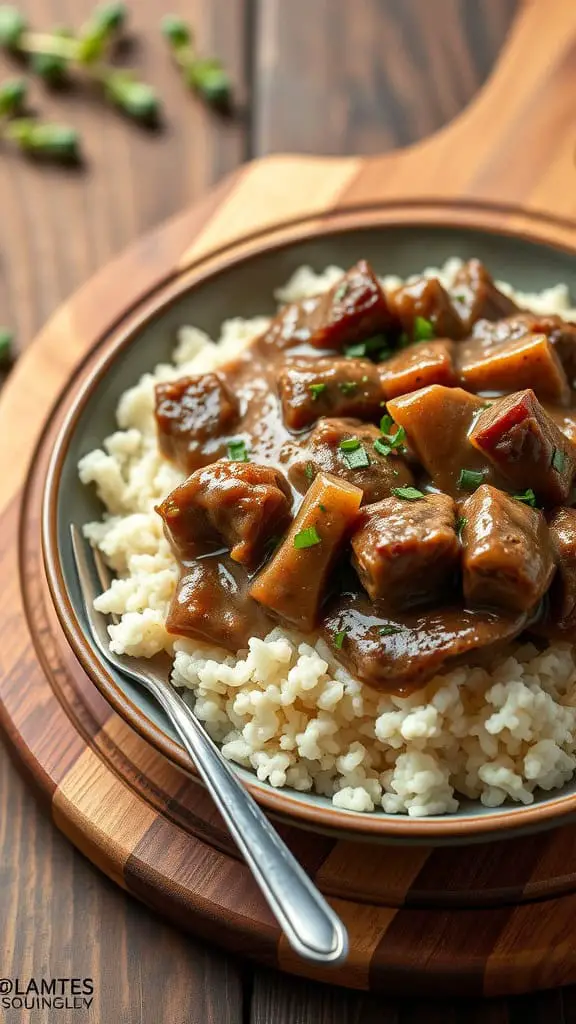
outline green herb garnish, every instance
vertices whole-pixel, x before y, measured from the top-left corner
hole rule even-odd
[[[31,156],[70,163],[78,161],[80,154],[80,139],[76,130],[68,126],[45,122],[37,122],[30,118],[19,118],[8,122],[1,130],[4,137],[11,140],[24,152]]]
[[[366,346],[364,342],[345,347],[344,352],[347,357],[355,358],[356,357],[364,357],[366,354]]]
[[[467,523],[467,517],[461,516],[456,519],[456,525],[455,529],[458,537],[461,537],[463,530]]]
[[[348,395],[354,393],[358,387],[358,383],[353,381],[349,381],[345,382],[340,382],[338,385],[339,389],[344,395]]]
[[[333,298],[334,301],[337,302],[341,301],[346,295],[348,289],[348,285],[346,282],[338,286],[334,293]]]
[[[345,628],[334,635],[334,645],[337,649],[341,650],[343,646],[345,639],[347,631]]]
[[[370,459],[365,449],[361,444],[359,447],[352,451],[345,451],[343,454],[344,459],[349,469],[356,469],[368,467],[370,464]]]
[[[310,391],[313,401],[316,401],[322,393],[326,390],[327,386],[326,383],[313,383],[307,386],[309,391]]]
[[[7,327],[0,327],[0,369],[6,369],[11,363],[13,358],[12,351],[13,341],[14,339],[13,334]]]
[[[557,472],[562,473],[565,467],[566,460],[566,456],[564,452],[559,448],[555,448],[552,455],[551,465]]]
[[[435,331],[432,323],[428,320],[420,316],[416,316],[414,321],[413,332],[413,341],[418,342],[434,339],[435,335]]]
[[[376,335],[361,342],[345,347],[344,352],[347,357],[363,357],[381,351],[386,350],[387,346],[386,344],[387,338],[383,335]]]
[[[230,78],[221,61],[216,58],[199,58],[196,52],[193,33],[187,22],[171,13],[163,18],[161,26],[163,34],[170,48],[186,82],[193,89],[208,103],[216,108],[224,110],[230,106],[232,91]]]
[[[402,627],[397,626],[390,624],[378,628],[379,635],[384,636],[394,635],[403,631]]]
[[[345,452],[350,452],[354,451],[360,447],[361,443],[360,439],[356,437],[352,437],[347,439],[343,439],[339,444],[339,448]]]
[[[394,421],[390,415],[386,414],[381,418],[380,425],[380,431],[387,436],[390,432],[394,424]]]
[[[11,116],[21,111],[25,102],[27,91],[27,83],[25,79],[10,79],[0,85],[0,116]]]
[[[27,28],[27,24],[24,17],[16,7],[6,5],[0,7],[0,46],[12,49],[17,49]]]
[[[304,549],[309,548],[321,543],[321,538],[317,531],[315,525],[304,529],[295,535],[294,540],[294,548],[299,549]]]
[[[89,76],[111,102],[134,119],[147,122],[155,119],[159,108],[159,99],[152,87],[136,80],[130,72],[113,67],[107,61],[108,51],[117,34],[124,27],[127,11],[125,3],[114,1],[97,6],[77,35],[65,28],[58,28],[48,33],[37,33],[30,31],[26,22],[15,7],[0,5],[0,45],[26,58],[32,70],[49,84],[59,83],[66,79],[70,71],[80,69],[85,77]],[[68,140],[50,138],[45,144],[41,135],[38,143],[34,140],[27,145],[27,133],[22,128],[23,148],[45,155],[68,159],[77,153],[77,138],[71,143],[71,129],[67,129]]]
[[[326,506],[321,503],[318,506],[320,510],[324,513],[328,512],[327,511]]]
[[[484,477],[484,473],[481,471],[462,469],[458,478],[457,485],[458,489],[472,491],[482,484]]]
[[[402,349],[406,347],[410,344],[410,339],[408,333],[403,331],[400,335],[398,339],[398,347]]]
[[[228,456],[231,461],[242,462],[249,462],[250,460],[248,455],[245,441],[241,440],[235,440],[228,443]]]
[[[313,465],[309,462],[307,462],[304,471],[307,480],[311,483],[314,478],[314,469]]]
[[[378,438],[374,442],[373,446],[376,452],[381,455],[385,457],[389,456],[393,450],[391,446],[382,440]]]
[[[518,494],[512,495],[516,500],[532,507],[536,507],[536,497],[535,493],[532,489],[528,489],[522,494]]]
[[[414,501],[425,497],[423,492],[411,486],[404,486],[406,487],[392,488],[391,493],[395,495],[395,496],[404,500]]]

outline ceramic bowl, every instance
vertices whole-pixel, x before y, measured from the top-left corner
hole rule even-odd
[[[155,364],[170,357],[179,325],[194,324],[216,337],[221,321],[232,316],[248,317],[274,312],[273,292],[304,262],[319,270],[331,263],[346,267],[365,256],[380,273],[392,272],[404,276],[431,265],[441,265],[449,256],[476,256],[485,261],[494,275],[525,291],[535,291],[565,281],[576,296],[576,263],[572,254],[527,239],[491,232],[425,225],[375,226],[323,232],[303,231],[300,237],[254,249],[249,255],[217,263],[217,268],[172,281],[131,312],[123,328],[102,341],[95,360],[75,377],[61,400],[67,412],[58,435],[45,484],[43,543],[47,575],[55,606],[73,650],[100,691],[133,728],[184,771],[191,768],[165,716],[144,691],[102,662],[89,641],[71,554],[68,523],[82,524],[100,517],[102,510],[92,490],[81,485],[77,472],[77,462],[115,428],[114,412],[120,394]],[[576,781],[559,791],[539,795],[531,806],[507,805],[494,810],[464,799],[457,814],[416,819],[380,812],[364,815],[335,808],[328,799],[261,784],[251,772],[238,768],[238,773],[264,807],[305,827],[402,843],[461,843],[550,827],[576,812]]]

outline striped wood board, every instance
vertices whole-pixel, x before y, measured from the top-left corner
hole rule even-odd
[[[576,981],[576,828],[569,827],[533,838],[456,850],[408,849],[356,844],[281,826],[291,846],[346,921],[352,942],[349,962],[335,975],[300,962],[290,951],[203,790],[142,740],[106,703],[71,655],[48,599],[39,544],[41,480],[57,417],[57,396],[110,330],[162,283],[248,253],[271,242],[353,223],[449,223],[513,231],[566,247],[576,246],[576,109],[573,86],[576,49],[576,5],[570,0],[533,1],[523,8],[498,67],[474,105],[453,124],[419,146],[382,159],[273,157],[245,166],[204,201],[132,248],[93,279],[52,319],[17,367],[0,405],[0,433],[5,439],[0,477],[0,720],[14,756],[59,828],[108,876],[181,926],[273,966],[353,987],[455,994],[504,994]]]

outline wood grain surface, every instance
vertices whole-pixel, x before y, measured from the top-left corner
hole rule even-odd
[[[155,30],[165,5],[156,0],[138,0],[134,7],[139,42],[134,58],[166,96],[167,122],[164,134],[148,136],[91,100],[75,95],[48,99],[41,89],[36,94],[42,110],[81,127],[89,160],[82,174],[34,167],[7,153],[0,163],[2,217],[0,295],[4,320],[17,326],[20,345],[24,347],[52,310],[98,267],[135,237],[196,197],[246,155],[270,151],[378,152],[423,136],[449,119],[475,93],[496,55],[515,7],[513,3],[435,0],[433,18],[428,0],[349,4],[322,2],[190,2],[173,5],[194,16],[202,44],[225,56],[239,79],[241,99],[250,98],[249,113],[221,124],[185,95]],[[243,966],[168,928],[97,874],[45,821],[2,753],[0,763],[2,976],[36,973],[95,974],[100,1003],[90,1019],[102,1021],[279,1021],[283,1024],[313,1021],[557,1021],[574,1019],[576,997],[570,990],[520,1000],[467,1006],[378,1000],[259,972],[253,977]],[[39,28],[53,21],[81,21],[89,3],[29,0],[25,6]],[[9,1024],[34,1018],[16,1011],[5,1018]],[[315,26],[308,39],[301,36],[303,19]],[[80,1020],[82,1015],[60,1012],[57,1020]]]

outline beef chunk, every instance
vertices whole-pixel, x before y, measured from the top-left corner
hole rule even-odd
[[[501,344],[516,340],[530,334],[545,334],[558,356],[566,373],[571,386],[573,386],[576,378],[576,324],[565,320],[556,314],[539,314],[528,312],[519,312],[498,322],[492,323],[487,320],[479,320],[473,327],[472,337],[483,345],[484,349],[488,351]]]
[[[250,580],[245,570],[226,556],[216,555],[199,559],[183,567],[180,579],[168,613],[166,627],[169,633],[192,638],[236,652],[246,646],[248,639],[253,636],[265,636],[270,630],[270,622],[258,604],[250,598],[248,591]]]
[[[489,460],[470,444],[468,435],[475,418],[479,415],[484,405],[483,400],[459,388],[449,388],[433,385],[390,401],[387,405],[390,415],[405,429],[409,443],[436,486],[443,491],[462,498],[462,491],[459,485],[462,469],[481,472],[486,480],[493,480]]]
[[[337,350],[369,336],[388,331],[393,323],[387,299],[373,269],[365,260],[361,260],[345,274],[339,282],[325,293],[287,305],[278,314],[260,340],[260,347],[265,349],[269,346],[284,349],[307,342],[317,348]]]
[[[541,634],[551,639],[558,639],[573,642],[576,637],[576,509],[562,507],[555,510],[549,521],[550,536],[557,562],[557,570],[550,589],[548,614],[537,630]]]
[[[471,259],[465,263],[455,276],[451,290],[452,300],[465,326],[465,331],[469,332],[475,322],[482,318],[488,321],[497,321],[518,311],[516,303],[497,288],[491,276],[482,262],[477,259]]]
[[[453,361],[454,343],[446,338],[434,341],[417,343],[410,345],[388,360],[379,365],[379,369],[382,391],[386,401],[404,394],[410,393],[423,387],[436,384],[448,387],[457,385],[457,379]]]
[[[287,535],[268,563],[255,579],[250,590],[251,597],[277,616],[281,620],[303,630],[312,630],[317,622],[320,606],[325,595],[329,574],[353,528],[362,498],[362,490],[348,483],[321,473],[313,482]]]
[[[540,399],[564,405],[570,402],[570,390],[567,378],[558,356],[545,334],[528,334],[523,337],[492,348],[490,352],[486,352],[483,342],[475,340],[463,342],[458,351],[458,365],[460,378],[464,387],[473,392],[503,392],[531,387]]]
[[[404,692],[419,689],[426,681],[458,659],[467,662],[475,651],[488,648],[495,650],[522,632],[527,620],[526,614],[462,609],[459,605],[419,611],[391,614],[370,602],[368,597],[345,593],[330,603],[322,619],[322,636],[351,672],[370,686],[386,691]]]
[[[273,468],[252,463],[219,461],[195,472],[185,481],[173,490],[157,509],[164,521],[168,536],[177,554],[184,559],[198,553],[199,544],[217,547],[228,546],[232,560],[253,567],[259,564],[271,539],[283,534],[291,520],[291,498],[289,485],[281,473]]]
[[[377,419],[381,414],[382,391],[377,367],[369,361],[360,359],[319,358],[315,359],[291,359],[281,366],[278,377],[278,386],[285,424],[291,430],[300,430],[310,425],[322,416],[355,416],[365,420]]]
[[[532,390],[528,389],[502,398],[480,413],[470,433],[470,441],[497,466],[498,470],[516,491],[533,490],[540,501],[550,505],[565,503],[569,495],[576,466],[576,448],[561,431],[541,406]]]
[[[456,507],[453,498],[443,494],[431,494],[417,500],[409,501],[391,496],[376,504],[365,507],[352,538],[353,560],[361,582],[372,600],[382,599],[389,607],[404,608],[446,599],[446,593],[453,585],[459,565],[460,546],[455,527]]]
[[[548,589],[556,567],[547,525],[541,512],[490,486],[483,485],[467,499],[462,508],[464,523],[462,532],[463,554],[463,581],[465,598],[468,604],[481,607],[492,606],[512,611],[527,611],[535,607]]]
[[[400,324],[409,341],[418,340],[417,317],[421,318],[431,324],[435,337],[459,339],[465,336],[464,326],[446,291],[436,278],[419,277],[393,291],[389,296],[390,307]]]
[[[288,477],[295,488],[302,493],[306,492],[317,473],[329,473],[347,481],[362,489],[366,505],[380,500],[390,494],[393,487],[405,486],[413,483],[413,475],[402,457],[394,454],[382,455],[373,446],[382,437],[377,427],[352,419],[321,419],[308,438],[303,443],[288,443],[283,446],[281,460],[290,462]],[[344,451],[340,445],[356,437],[361,445],[354,451]]]
[[[206,373],[196,377],[184,377],[175,381],[156,384],[155,392],[155,412],[160,450],[165,457],[173,461],[188,473],[215,460],[225,454],[227,449],[227,440],[239,417],[238,405],[223,376],[217,373]]]

